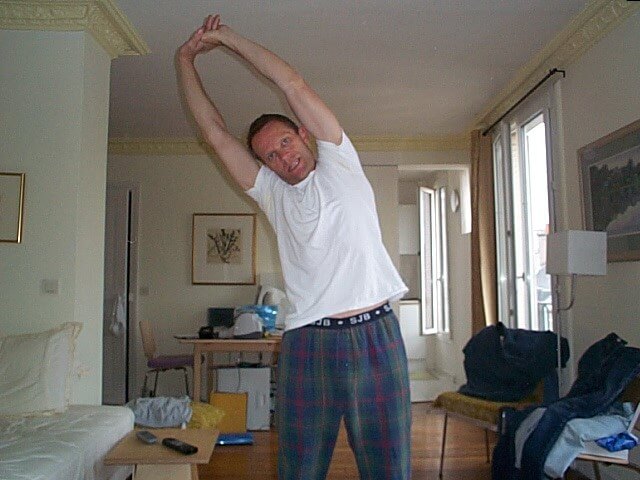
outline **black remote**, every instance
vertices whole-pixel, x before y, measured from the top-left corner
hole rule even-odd
[[[150,432],[146,430],[136,431],[136,437],[143,442],[147,444],[155,444],[157,441],[157,437],[153,434]]]
[[[188,455],[195,454],[199,449],[195,446],[182,441],[175,438],[166,438],[162,440],[162,444],[167,447],[177,451],[183,454]]]

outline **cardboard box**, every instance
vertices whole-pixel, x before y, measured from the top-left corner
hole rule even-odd
[[[214,392],[210,394],[210,404],[224,411],[225,415],[216,426],[220,433],[238,433],[247,431],[247,416],[248,392],[233,393]]]

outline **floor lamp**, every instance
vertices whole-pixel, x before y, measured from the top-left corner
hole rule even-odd
[[[607,236],[606,232],[568,230],[548,234],[547,243],[546,274],[558,276],[570,276],[570,298],[568,304],[564,307],[560,306],[558,287],[556,281],[557,303],[554,319],[556,323],[557,347],[558,389],[560,393],[562,387],[561,368],[561,313],[571,309],[575,299],[575,276],[580,275],[595,276],[606,275],[606,268]]]

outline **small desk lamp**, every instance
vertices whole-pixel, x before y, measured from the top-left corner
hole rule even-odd
[[[547,236],[547,248],[546,273],[551,275],[562,276],[570,275],[570,301],[566,307],[560,307],[558,302],[556,321],[558,368],[558,376],[559,388],[561,385],[561,337],[560,318],[561,312],[567,311],[572,308],[575,298],[575,275],[584,275],[593,276],[606,275],[607,232],[570,230],[552,233]]]

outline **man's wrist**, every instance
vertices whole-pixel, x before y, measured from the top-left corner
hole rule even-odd
[[[178,49],[177,55],[177,59],[179,63],[186,65],[193,65],[195,60],[196,54],[190,51],[186,50],[185,51],[182,47]]]

